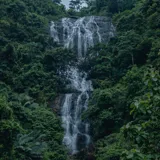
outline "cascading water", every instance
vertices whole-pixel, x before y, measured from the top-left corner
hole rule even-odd
[[[91,81],[86,81],[87,75],[88,74],[80,72],[77,68],[70,67],[72,68],[68,69],[67,74],[69,75],[68,79],[71,81],[71,85],[72,89],[76,92],[70,94],[66,94],[64,102],[62,108],[62,118],[63,126],[65,130],[65,133],[63,141],[65,145],[67,145],[73,154],[75,153],[82,148],[86,146],[90,143],[89,128],[89,124],[86,122],[82,122],[81,117],[82,112],[87,109],[88,103],[89,95],[92,90],[92,86]]]
[[[65,96],[61,111],[62,117],[63,127],[65,131],[63,142],[70,150],[72,154],[77,153],[80,149],[84,148],[89,145],[90,141],[89,130],[89,122],[81,120],[81,115],[83,111],[87,109],[89,97],[92,90],[92,84],[90,80],[87,80],[87,73],[79,71],[79,68],[69,66],[66,72],[67,78],[71,83],[70,87],[73,91],[73,93],[67,94]],[[107,43],[110,39],[110,38],[115,36],[115,29],[111,22],[110,18],[94,16],[89,17],[83,17],[78,19],[68,18],[64,18],[60,21],[56,22],[52,22],[51,29],[51,34],[55,42],[56,42],[64,46],[64,47],[76,50],[79,61],[84,58],[87,53],[88,48],[91,47],[100,42]]]

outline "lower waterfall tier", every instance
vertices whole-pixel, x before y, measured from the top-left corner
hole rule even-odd
[[[92,90],[92,86],[91,81],[86,81],[87,75],[88,74],[80,72],[77,68],[70,68],[67,72],[68,76],[67,78],[71,81],[70,87],[77,91],[78,92],[74,93],[66,94],[63,103],[61,111],[63,127],[65,131],[63,142],[69,149],[72,154],[76,153],[83,148],[87,147],[88,146],[90,142],[89,129],[89,123],[81,120],[81,116],[83,112],[87,109],[89,97]]]
[[[64,103],[62,109],[62,116],[63,128],[65,129],[65,133],[64,137],[63,142],[70,150],[72,154],[76,153],[83,148],[84,148],[89,145],[90,141],[89,130],[89,124],[86,122],[82,122],[81,117],[81,115],[86,108],[87,108],[88,100],[89,96],[87,92],[82,92],[84,93],[76,94],[66,94],[65,97]]]

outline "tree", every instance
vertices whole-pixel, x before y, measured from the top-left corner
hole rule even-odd
[[[81,9],[82,5],[84,2],[83,0],[71,0],[69,5],[70,9],[72,9],[76,11],[79,11]]]
[[[1,156],[2,160],[9,159],[13,159],[14,157],[14,141],[16,137],[20,130],[20,126],[19,125],[15,120],[13,114],[13,110],[11,108],[11,104],[8,102],[6,97],[0,94],[0,158]]]
[[[122,155],[124,160],[130,160],[134,159],[139,160],[146,159],[151,160],[153,159],[158,160],[160,157],[160,137],[158,132],[160,129],[160,107],[159,109],[160,103],[160,75],[159,71],[153,68],[149,68],[146,72],[144,77],[145,91],[144,95],[137,97],[135,101],[131,104],[131,112],[130,112],[133,116],[133,120],[127,124],[122,128],[122,131],[126,140],[126,141],[130,141],[134,143],[133,144],[132,149],[128,151],[124,151]]]
[[[53,0],[54,3],[56,3],[60,4],[61,2],[61,0]]]

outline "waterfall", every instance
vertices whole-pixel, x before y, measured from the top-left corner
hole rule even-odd
[[[80,72],[78,68],[70,66],[66,72],[66,78],[71,82],[70,87],[73,91],[73,93],[67,94],[65,96],[63,105],[61,106],[61,110],[62,124],[65,131],[65,136],[64,134],[63,142],[69,149],[72,154],[76,153],[83,148],[87,147],[90,143],[91,139],[89,133],[89,123],[86,121],[82,121],[81,118],[82,113],[87,109],[90,94],[93,90],[91,81],[87,79],[87,73],[81,71]],[[78,19],[70,18],[64,18],[57,22],[52,22],[51,27],[51,36],[53,37],[54,41],[63,46],[67,48],[73,49],[77,52],[77,56],[79,60],[85,57],[89,48],[100,42],[107,43],[111,38],[115,36],[115,29],[112,23],[110,18],[94,16],[84,17]]]
[[[70,82],[71,80],[71,87],[77,92],[75,93],[67,94],[65,95],[65,99],[62,108],[62,118],[63,126],[65,130],[65,133],[63,141],[66,146],[70,149],[73,154],[78,152],[81,148],[83,148],[89,144],[90,143],[89,128],[89,124],[86,122],[82,122],[81,117],[82,112],[87,109],[89,97],[89,95],[92,90],[92,86],[91,81],[87,81],[86,78],[87,78],[87,74],[86,73],[78,72],[80,71],[76,68],[71,67],[68,71],[69,77]]]
[[[51,34],[54,39],[54,41],[62,45],[67,48],[71,48],[77,51],[77,55],[80,59],[81,58],[85,57],[86,54],[88,49],[89,48],[100,42],[104,42],[107,43],[110,39],[111,38],[115,36],[115,29],[112,23],[111,24],[111,19],[106,17],[93,16],[89,16],[87,17],[83,17],[78,19],[70,18],[64,18],[57,22],[52,22],[51,27]]]

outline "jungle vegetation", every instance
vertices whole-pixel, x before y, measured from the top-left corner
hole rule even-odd
[[[74,10],[74,5],[79,3],[73,3],[72,8],[66,11],[64,6],[60,4],[60,0],[0,0],[0,160],[65,160],[69,159],[84,160],[92,159],[101,160],[160,160],[160,52],[160,0],[85,0],[89,5],[83,8],[78,12]],[[66,65],[75,61],[75,57],[73,52],[63,48],[54,43],[50,35],[49,27],[51,20],[57,20],[63,17],[71,17],[85,16],[89,15],[111,16],[117,31],[117,36],[111,39],[108,44],[98,44],[94,47],[89,49],[88,54],[84,63],[80,68],[90,73],[88,78],[92,80],[94,88],[90,101],[88,110],[81,117],[89,119],[91,126],[92,144],[88,149],[84,150],[74,157],[68,156],[66,148],[62,144],[63,132],[59,116],[52,109],[51,104],[58,95],[66,92],[65,85],[67,83],[63,77],[59,75],[59,70],[65,70]]]

